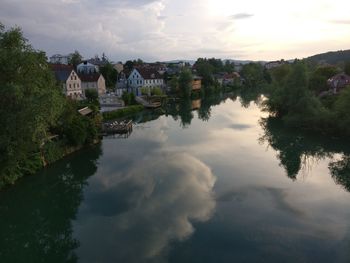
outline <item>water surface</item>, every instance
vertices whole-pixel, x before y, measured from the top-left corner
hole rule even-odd
[[[106,137],[100,145],[74,154],[34,176],[23,179],[18,184],[0,193],[0,262],[215,262],[350,262],[350,207],[349,148],[343,141],[304,134],[286,129],[276,120],[269,118],[254,104],[235,97],[225,99],[221,97],[193,102],[189,101],[170,105],[164,115],[146,115],[136,118],[140,123],[135,125],[133,131],[128,138]]]

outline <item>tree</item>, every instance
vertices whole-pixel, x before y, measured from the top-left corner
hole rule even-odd
[[[78,65],[82,62],[83,57],[82,56],[79,52],[80,51],[75,50],[75,52],[71,54],[71,57],[68,63],[71,65],[73,65],[76,70],[77,66]]]
[[[85,96],[88,102],[91,103],[95,103],[97,102],[98,104],[98,93],[96,89],[86,89],[85,92]]]
[[[124,66],[124,69],[127,71],[131,72],[134,67],[134,62],[130,60],[126,61],[126,62]]]
[[[100,67],[100,71],[103,76],[104,76],[106,83],[107,88],[114,90],[118,77],[118,73],[117,71],[110,62],[106,62],[106,64]]]
[[[242,67],[241,74],[242,76],[245,80],[245,85],[250,88],[257,88],[257,86],[258,86],[265,83],[264,67],[259,63],[248,63],[250,64],[246,64]]]
[[[345,62],[344,69],[345,74],[350,75],[350,61],[346,61],[348,62]]]
[[[64,99],[59,88],[58,88],[51,72],[48,67],[45,53],[34,50],[24,37],[22,31],[18,28],[13,28],[6,31],[3,25],[0,25],[0,124],[2,128],[0,130],[0,186],[6,183],[12,183],[24,174],[35,172],[37,168],[41,166],[39,155],[40,147],[47,137],[49,128],[55,124],[64,107]]]
[[[183,69],[180,74],[178,80],[180,95],[184,97],[189,97],[191,93],[191,88],[192,90],[191,84],[193,77],[191,72],[187,69]]]

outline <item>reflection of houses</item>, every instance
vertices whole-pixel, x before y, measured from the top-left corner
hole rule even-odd
[[[192,82],[192,91],[197,91],[201,89],[201,86],[202,78],[197,76],[194,76]]]
[[[51,64],[50,66],[52,70],[54,73],[56,80],[61,84],[62,84],[64,94],[68,97],[72,98],[73,99],[82,99],[83,97],[82,85],[81,80],[77,74],[74,70],[72,66],[65,65],[61,64]]]
[[[139,67],[141,68],[134,68],[127,79],[128,87],[131,88],[135,95],[140,96],[141,94],[141,89],[142,87],[151,88],[158,87],[162,87],[164,86],[164,82],[163,78],[158,72],[158,71],[153,68]]]
[[[200,109],[201,105],[201,99],[196,99],[198,100],[192,100],[192,110],[195,110]]]
[[[328,80],[327,82],[329,86],[333,91],[334,94],[338,92],[342,89],[346,87],[346,86],[350,86],[350,76],[347,75],[343,73],[339,74],[338,74],[329,79]]]
[[[55,64],[63,64],[68,65],[70,58],[71,60],[71,55],[66,55],[56,54],[50,57],[50,63]]]
[[[240,80],[240,76],[239,73],[235,72],[231,72],[233,73],[228,73],[224,74],[222,81],[222,84],[225,85],[232,85],[236,83],[236,82]]]
[[[84,94],[86,89],[93,89],[97,91],[99,96],[103,95],[106,93],[106,89],[105,80],[102,74],[96,73],[92,73],[94,74],[80,74],[79,76],[81,79],[81,83]]]

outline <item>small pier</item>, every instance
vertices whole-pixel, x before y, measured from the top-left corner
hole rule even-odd
[[[128,121],[126,120],[120,122],[116,121],[105,123],[103,125],[103,132],[105,135],[116,134],[130,134],[132,131],[133,126],[131,120]]]

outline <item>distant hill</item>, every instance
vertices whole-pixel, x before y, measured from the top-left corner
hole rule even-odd
[[[343,62],[350,61],[350,50],[342,50],[338,51],[335,51],[319,54],[312,56],[307,58],[307,60],[317,63],[323,62],[326,63],[331,64],[335,64]]]

